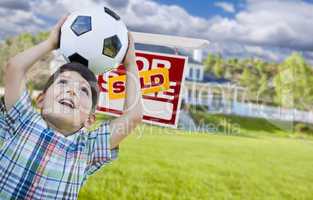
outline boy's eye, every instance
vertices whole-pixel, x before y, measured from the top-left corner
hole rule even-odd
[[[87,95],[88,97],[89,95],[89,93],[87,88],[84,87],[80,89]]]
[[[60,79],[58,83],[63,84],[65,84],[69,81],[62,79],[61,80]]]

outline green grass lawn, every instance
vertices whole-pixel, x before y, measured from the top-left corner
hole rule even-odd
[[[313,140],[294,139],[279,137],[247,137],[235,136],[190,134],[170,129],[165,129],[144,125],[139,128],[121,144],[119,158],[111,164],[101,169],[89,179],[80,192],[79,199],[97,200],[104,199],[112,200],[155,199],[184,199],[188,200],[211,199],[221,200],[238,199],[256,200],[281,199],[285,200],[292,199],[313,199]]]
[[[300,124],[299,123],[288,121],[269,120],[262,118],[255,118],[239,116],[232,115],[216,114],[209,114],[205,112],[193,109],[191,112],[194,119],[196,123],[200,126],[204,124],[209,125],[209,127],[213,127],[213,132],[216,127],[219,133],[229,134],[236,135],[252,137],[258,137],[269,136],[282,137],[303,138],[307,138],[312,139],[313,131],[309,130],[305,132],[299,132],[296,127]],[[306,126],[311,126],[313,125],[306,124]]]

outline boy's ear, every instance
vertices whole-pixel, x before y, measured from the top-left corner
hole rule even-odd
[[[84,127],[87,128],[91,127],[91,126],[96,120],[96,118],[95,113],[91,113],[93,114],[90,114],[88,118],[84,123]]]
[[[41,93],[37,96],[36,100],[36,104],[39,109],[42,109],[43,107],[43,102],[45,95],[45,93]]]

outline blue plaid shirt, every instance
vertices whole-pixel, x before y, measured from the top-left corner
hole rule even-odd
[[[94,131],[88,132],[81,130],[70,136],[66,137],[47,126],[41,115],[31,106],[31,101],[28,93],[26,90],[13,107],[7,112],[3,100],[0,103],[0,199],[67,199],[65,200],[77,199],[79,191],[88,176],[92,174],[101,167],[117,157],[118,149],[110,150],[110,140],[109,127],[108,123],[103,123],[99,128]]]

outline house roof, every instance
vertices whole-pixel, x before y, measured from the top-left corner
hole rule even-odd
[[[219,78],[211,74],[204,74],[203,81],[206,82],[212,82],[221,83],[225,83],[232,82],[228,79],[226,79],[222,77],[223,78]]]

